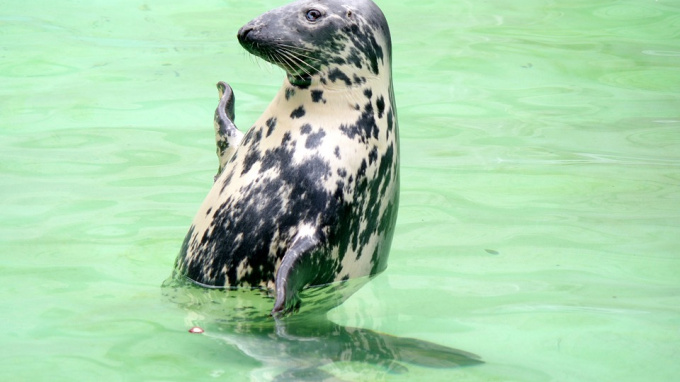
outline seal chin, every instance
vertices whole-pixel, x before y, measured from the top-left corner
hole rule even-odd
[[[293,85],[299,87],[305,88],[310,86],[312,82],[312,76],[308,75],[297,75],[291,74],[287,71],[287,77],[289,82]]]

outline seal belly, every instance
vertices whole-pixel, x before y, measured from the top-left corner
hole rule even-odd
[[[314,285],[374,274],[384,270],[390,241],[396,216],[397,194],[395,155],[394,145],[389,146],[380,158],[370,159],[369,150],[356,145],[356,140],[337,128],[329,129],[311,127],[338,123],[333,121],[312,118],[299,120],[282,118],[267,135],[271,112],[288,115],[288,110],[275,100],[270,108],[247,134],[223,173],[218,178],[196,215],[178,266],[186,276],[201,284],[221,287],[238,286],[253,286],[273,288],[276,270],[292,240],[302,227],[314,227],[323,241],[323,251],[329,255],[319,267],[319,274],[311,281]],[[348,121],[360,119],[362,114],[349,106],[345,114]]]

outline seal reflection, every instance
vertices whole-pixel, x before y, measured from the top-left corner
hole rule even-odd
[[[198,326],[204,330],[203,335],[229,344],[263,365],[250,374],[257,380],[290,381],[326,381],[341,380],[332,371],[344,374],[355,367],[360,368],[363,376],[372,372],[371,380],[382,380],[387,374],[399,374],[408,372],[408,365],[438,368],[454,368],[477,365],[484,363],[478,356],[464,351],[421,340],[394,336],[367,329],[340,325],[328,319],[326,312],[368,281],[362,280],[338,283],[306,290],[304,310],[286,317],[275,319],[267,311],[273,299],[265,290],[239,288],[232,290],[203,288],[171,278],[163,286],[163,294],[171,301],[187,312],[185,323],[188,327]]]

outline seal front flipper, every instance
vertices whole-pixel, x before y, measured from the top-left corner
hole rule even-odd
[[[290,248],[286,252],[279,268],[276,274],[275,283],[275,289],[276,297],[274,307],[271,312],[272,316],[279,317],[298,309],[300,302],[298,294],[305,286],[309,282],[313,280],[316,276],[315,272],[316,268],[312,266],[314,255],[320,248],[320,241],[315,234],[304,234],[298,233],[295,237]]]
[[[232,123],[235,119],[235,98],[233,93],[233,89],[224,81],[220,81],[216,84],[220,100],[218,107],[216,111],[216,118],[218,117],[218,113],[221,119],[226,119],[231,121]]]
[[[236,149],[240,144],[243,137],[243,133],[237,129],[234,123],[235,117],[234,109],[235,103],[235,99],[232,88],[225,82],[221,81],[217,83],[220,100],[218,106],[215,111],[214,120],[215,136],[217,148],[217,154],[219,161],[219,168],[215,177],[215,181],[228,161],[233,155]]]

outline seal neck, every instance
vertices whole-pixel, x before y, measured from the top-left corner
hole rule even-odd
[[[363,88],[383,85],[391,80],[391,68],[388,60],[381,67],[378,76],[369,70],[357,70],[357,68],[350,66],[336,66],[328,67],[312,75],[302,76],[294,76],[287,73],[284,85],[294,87],[300,90],[348,91]]]

